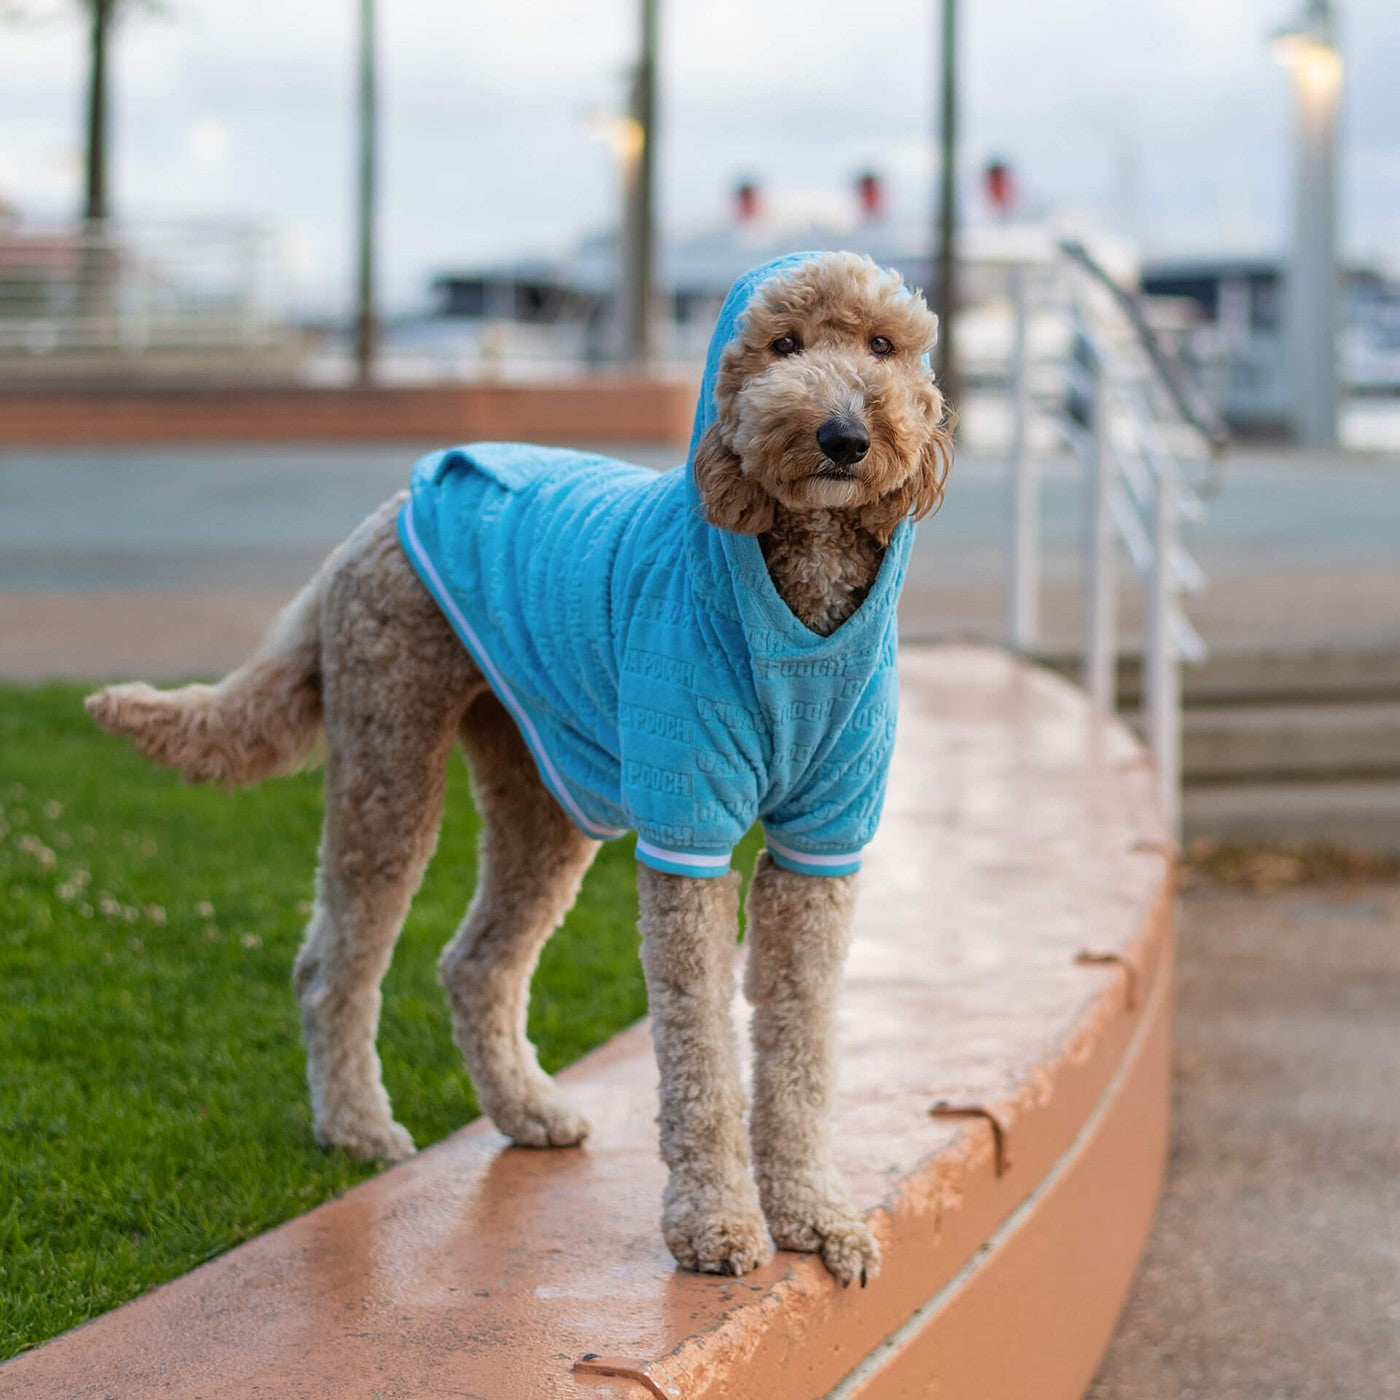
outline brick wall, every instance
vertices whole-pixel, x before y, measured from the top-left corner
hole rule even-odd
[[[0,392],[0,445],[210,444],[316,442],[522,440],[550,443],[686,443],[694,410],[696,388],[685,381],[610,377],[556,384],[467,384],[359,389],[291,386],[287,387],[50,389]]]

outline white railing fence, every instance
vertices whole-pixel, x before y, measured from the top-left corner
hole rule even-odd
[[[1007,273],[1012,325],[1007,381],[1011,410],[1007,638],[1014,650],[1034,653],[1041,646],[1039,501],[1040,467],[1033,426],[1048,419],[1083,467],[1083,532],[1081,586],[1083,595],[1082,680],[1094,706],[1106,713],[1117,709],[1119,546],[1145,589],[1146,624],[1142,647],[1143,729],[1157,769],[1161,802],[1174,830],[1179,830],[1181,773],[1181,665],[1205,658],[1205,644],[1183,611],[1183,595],[1204,587],[1204,575],[1181,541],[1181,522],[1200,518],[1227,438],[1220,421],[1177,370],[1134,302],[1080,245],[1064,242],[1052,259],[1012,266]],[[1054,355],[1039,357],[1032,328],[1050,317],[1063,328]]]
[[[274,247],[267,232],[254,226],[218,221],[0,226],[0,353],[46,358],[67,352],[125,354],[162,350],[225,348],[253,349],[281,340],[286,330],[275,314]]]

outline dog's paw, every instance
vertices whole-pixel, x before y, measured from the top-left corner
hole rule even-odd
[[[771,1250],[757,1200],[745,1200],[743,1191],[727,1196],[709,1187],[690,1193],[668,1187],[662,1223],[663,1237],[680,1267],[695,1272],[741,1276],[769,1258]]]
[[[815,1203],[809,1207],[796,1209],[770,1208],[768,1215],[769,1230],[779,1249],[820,1254],[827,1268],[837,1280],[846,1286],[858,1281],[862,1287],[879,1272],[881,1261],[880,1251],[864,1221],[844,1203]]]
[[[741,1276],[764,1262],[771,1253],[761,1216],[755,1212],[751,1214],[720,1215],[692,1220],[682,1227],[663,1222],[663,1233],[669,1249],[682,1268],[696,1272]]]
[[[412,1137],[403,1126],[392,1120],[381,1123],[343,1119],[333,1119],[316,1125],[315,1132],[316,1142],[325,1149],[340,1148],[356,1157],[367,1160],[399,1161],[413,1154],[416,1149]]]
[[[537,1148],[578,1146],[592,1130],[589,1121],[560,1098],[542,1099],[511,1105],[492,1112],[491,1117],[497,1128],[518,1146]]]

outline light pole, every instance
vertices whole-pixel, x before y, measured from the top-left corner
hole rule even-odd
[[[354,334],[354,355],[357,381],[362,385],[372,383],[377,349],[378,329],[375,299],[375,218],[377,159],[376,65],[374,0],[361,0],[358,7],[359,29],[359,56],[357,94],[358,158],[357,178],[356,261],[356,304]]]
[[[109,216],[108,175],[108,136],[110,128],[108,84],[108,61],[114,0],[90,0],[89,9],[90,36],[90,59],[86,116],[86,144],[83,218],[90,226],[101,226]]]
[[[941,0],[941,82],[939,106],[940,186],[936,258],[938,330],[935,364],[940,389],[947,400],[956,405],[961,399],[961,385],[956,347],[957,275],[957,50],[956,46],[957,0]]]
[[[1336,251],[1336,156],[1338,107],[1342,80],[1342,62],[1336,46],[1332,0],[1307,0],[1299,22],[1273,36],[1273,53],[1292,72],[1297,115],[1297,162],[1294,233],[1285,304],[1285,363],[1297,439],[1306,446],[1336,446],[1338,410],[1337,356],[1339,272]]]
[[[658,0],[640,0],[639,56],[634,76],[627,130],[629,143],[624,153],[625,209],[621,287],[623,362],[635,368],[645,369],[652,354],[655,259],[654,216],[655,156],[655,120],[658,50]]]

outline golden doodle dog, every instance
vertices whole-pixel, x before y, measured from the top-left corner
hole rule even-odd
[[[939,504],[950,456],[951,417],[927,367],[937,323],[920,297],[866,258],[841,253],[792,255],[740,278],[719,316],[687,463],[662,475],[588,454],[486,443],[432,455],[415,468],[412,491],[387,503],[332,554],[247,663],[219,683],[161,692],[143,684],[115,685],[88,698],[95,722],[191,780],[240,785],[298,768],[326,735],[325,813],[314,909],[295,967],[317,1141],[366,1157],[402,1158],[414,1145],[392,1114],[375,1052],[381,977],[437,837],[449,751],[464,747],[483,826],[478,888],[439,965],[457,1040],[486,1114],[518,1145],[577,1145],[590,1129],[541,1069],[525,1032],[529,982],[542,945],[567,914],[600,841],[636,831],[642,949],[660,1079],[661,1152],[670,1170],[661,1219],[666,1242],[683,1268],[741,1275],[778,1248],[819,1253],[838,1280],[865,1282],[880,1253],[833,1166],[829,1140],[836,996],[855,896],[859,851],[877,824],[895,723],[894,609],[916,520]],[[749,889],[746,990],[753,1012],[753,1102],[747,1136],[731,1012],[738,883],[728,852],[756,819],[767,840]]]

